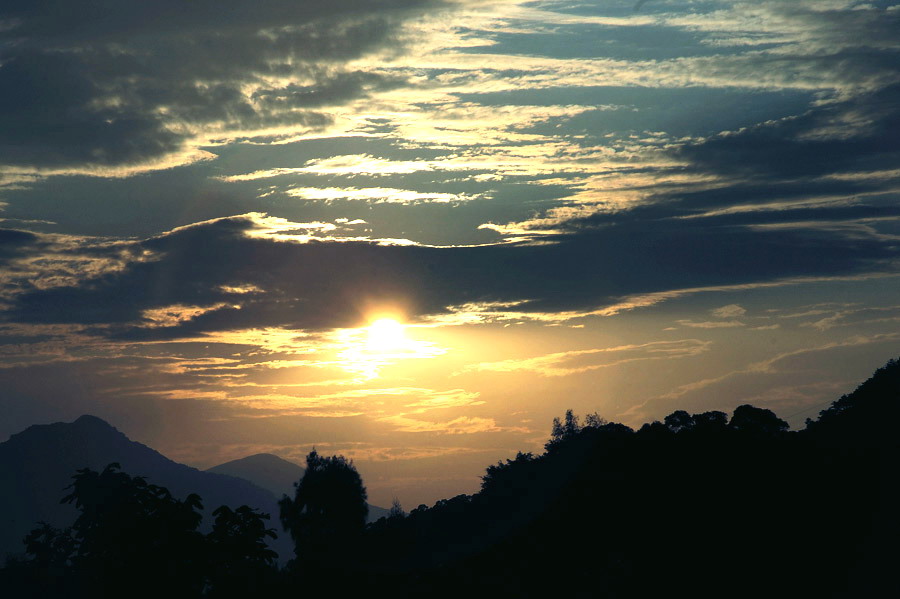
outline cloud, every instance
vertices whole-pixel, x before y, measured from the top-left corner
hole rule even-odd
[[[264,418],[290,416],[300,416],[320,418],[344,418],[363,415],[379,419],[422,414],[435,410],[455,409],[483,405],[483,401],[478,401],[479,393],[462,389],[436,390],[418,387],[400,387],[335,389],[333,381],[319,382],[315,386],[332,391],[316,393],[298,393],[276,383],[247,386],[228,386],[207,391],[192,387],[178,386],[179,379],[173,377],[164,388],[146,390],[136,389],[130,393],[168,400],[197,400],[212,399],[225,406],[232,418]]]
[[[662,341],[636,345],[560,352],[524,359],[513,359],[475,364],[467,366],[457,373],[492,371],[497,372],[534,372],[546,377],[567,376],[638,361],[691,357],[707,352],[711,342],[689,339],[680,341]]]
[[[0,259],[10,264],[1,281],[7,322],[80,324],[106,339],[151,340],[269,329],[320,329],[358,324],[375,305],[397,305],[414,320],[560,320],[614,314],[693,294],[896,273],[896,157],[896,11],[847,11],[847,5],[804,2],[716,3],[717,11],[660,2],[651,17],[596,3],[577,14],[517,3],[456,3],[453,26],[425,0],[341,0],[326,4],[267,0],[251,11],[243,4],[197,2],[186,8],[165,1],[152,10],[133,1],[120,3],[102,20],[92,13],[20,3],[3,5],[0,15],[19,44],[3,46],[0,74],[17,93],[4,95],[0,143],[23,144],[10,158],[12,167],[113,173],[234,141],[275,142],[340,121],[330,133],[379,140],[384,157],[342,144],[336,154],[303,154],[299,162],[254,165],[218,179],[234,184],[266,178],[304,176],[281,189],[300,198],[366,199],[373,203],[441,204],[484,215],[480,240],[507,236],[507,244],[437,248],[402,239],[366,239],[348,223],[317,215],[311,222],[253,214],[209,220],[143,240],[63,239],[19,231],[0,240]],[[422,191],[421,181],[347,184],[338,177],[426,176],[441,171],[498,186],[500,193],[470,187]],[[612,42],[567,54],[569,41],[542,46],[545,57],[523,51],[521,43],[550,32],[593,32]],[[690,39],[690,54],[655,57],[642,36],[665,32],[658,45]],[[511,180],[543,188],[541,202],[523,200]],[[738,102],[724,119],[705,119],[711,102]],[[725,326],[741,315],[713,314],[720,321],[684,320],[683,326]],[[486,222],[495,204],[511,222]],[[777,90],[804,90],[785,101]]]
[[[731,328],[741,327],[745,326],[744,323],[737,321],[700,321],[682,320],[675,321],[681,326],[689,328],[708,329]]]
[[[150,328],[168,327],[175,326],[181,323],[189,321],[202,315],[211,312],[227,307],[226,303],[218,303],[208,306],[197,306],[178,304],[147,309],[141,315],[142,320],[147,324],[143,325]],[[224,287],[222,290],[227,292],[233,288]]]
[[[35,244],[38,240],[38,236],[30,232],[26,231],[11,229],[0,229],[0,260],[8,259],[20,254],[26,248]]]
[[[265,328],[316,329],[358,326],[372,311],[389,306],[413,320],[459,316],[459,306],[469,305],[504,318],[567,319],[590,314],[609,315],[692,293],[788,284],[839,277],[886,276],[896,271],[891,262],[898,258],[895,242],[878,238],[850,239],[818,231],[755,231],[744,228],[700,226],[679,221],[613,225],[556,236],[551,244],[509,244],[467,247],[436,247],[334,238],[333,223],[296,223],[256,213],[196,223],[138,242],[88,238],[34,238],[18,235],[18,254],[3,281],[9,308],[0,314],[7,322],[82,324],[105,337],[133,341],[185,337],[228,331]],[[147,315],[163,314],[180,305],[178,318],[156,320],[158,326],[147,327]],[[64,244],[51,255],[60,257],[48,261],[47,244]]]
[[[307,161],[303,167],[291,168],[286,167],[255,171],[250,173],[218,177],[223,181],[230,182],[246,181],[306,173],[321,175],[338,175],[355,176],[359,175],[376,176],[383,176],[446,169],[450,170],[464,168],[447,161],[407,160],[390,160],[366,154],[357,154],[353,155],[341,155]]]
[[[712,315],[718,318],[737,318],[746,314],[746,309],[736,304],[731,304],[711,310]]]
[[[772,375],[787,370],[784,363],[799,357],[826,352],[839,351],[879,344],[895,344],[900,338],[900,333],[895,332],[867,335],[853,335],[834,341],[775,354],[765,359],[751,363],[742,368],[727,372],[720,375],[699,380],[679,386],[671,391],[630,408],[623,414],[633,420],[638,417],[645,418],[648,413],[648,408],[651,404],[674,405],[674,399],[683,402],[685,396],[740,376],[751,376],[759,378],[760,375]],[[731,400],[736,403],[744,401],[742,399]]]
[[[308,200],[323,200],[327,201],[340,200],[361,200],[376,203],[391,203],[406,204],[422,202],[437,202],[441,203],[465,201],[476,199],[477,195],[447,193],[439,192],[421,192],[413,190],[380,187],[374,188],[357,188],[353,187],[339,188],[330,188],[298,187],[289,189],[285,192],[290,196]]]
[[[872,324],[891,325],[900,322],[900,306],[857,306],[833,310],[816,310],[808,312],[805,316],[816,316],[815,320],[803,322],[799,326],[810,327],[820,331],[824,331],[838,327],[859,327]]]
[[[339,0],[323,3],[264,0],[251,7],[240,0],[182,2],[163,0],[152,5],[128,0],[98,7],[88,4],[5,2],[0,10],[2,48],[0,56],[0,154],[3,166],[45,173],[59,172],[116,175],[152,168],[164,168],[211,156],[198,147],[253,135],[280,135],[323,129],[332,122],[332,116],[320,110],[402,84],[397,75],[344,68],[343,63],[397,42],[396,31],[404,19],[436,4],[428,0]]]
[[[891,168],[896,165],[900,143],[892,133],[900,124],[900,109],[896,108],[900,99],[900,85],[893,85],[846,100],[815,107],[802,115],[723,134],[678,149],[674,154],[701,167],[728,174],[765,175],[771,177],[821,176],[842,172]]]
[[[453,435],[493,432],[499,432],[510,429],[498,426],[493,418],[470,417],[464,416],[448,421],[442,422],[426,421],[409,418],[405,416],[392,416],[379,419],[393,426],[397,432],[416,433],[433,433]]]
[[[731,409],[739,404],[751,402],[761,406],[801,408],[799,412],[788,417],[804,414],[814,400],[822,410],[833,400],[836,394],[830,392],[833,388],[851,391],[853,381],[859,381],[859,373],[855,374],[848,385],[845,372],[835,365],[855,361],[860,352],[875,348],[866,355],[862,372],[866,372],[874,356],[892,355],[900,334],[896,332],[862,335],[853,334],[831,341],[772,354],[765,358],[749,363],[742,367],[680,385],[668,392],[649,399],[622,412],[621,417],[627,422],[645,422],[652,418],[659,419],[676,409],[693,404],[695,409]],[[730,406],[722,404],[722,397],[730,397]]]

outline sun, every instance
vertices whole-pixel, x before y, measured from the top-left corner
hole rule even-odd
[[[407,335],[407,331],[422,330],[414,324],[405,324],[394,318],[380,316],[370,320],[368,326],[337,330],[335,336],[338,362],[343,369],[349,372],[357,373],[368,379],[376,378],[384,367],[396,365],[407,360],[432,358],[445,354],[448,349],[437,346],[434,342]]]
[[[371,351],[385,353],[393,352],[401,349],[408,345],[408,341],[405,334],[405,326],[396,320],[389,318],[381,318],[371,323],[367,329],[367,346]]]

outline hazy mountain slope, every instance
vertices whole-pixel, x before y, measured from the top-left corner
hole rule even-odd
[[[224,463],[205,470],[209,472],[223,474],[248,480],[258,486],[268,490],[279,499],[283,494],[293,494],[293,485],[303,477],[305,469],[297,464],[272,454],[262,453]]]
[[[224,503],[234,508],[246,504],[273,515],[272,527],[281,532],[277,522],[277,507],[274,495],[244,479],[203,471],[172,461],[149,447],[130,440],[122,433],[101,419],[91,416],[82,416],[74,422],[32,426],[0,445],[0,554],[22,551],[21,539],[41,519],[59,527],[67,525],[74,519],[75,511],[71,505],[59,503],[76,470],[87,467],[98,470],[113,462],[118,462],[125,473],[146,477],[149,482],[166,487],[178,498],[193,492],[201,495],[207,513]]]
[[[278,498],[286,494],[292,496],[294,491],[294,484],[304,476],[305,469],[297,464],[272,454],[262,453],[235,460],[209,468],[207,472],[229,475],[247,480],[258,486],[268,490]],[[372,522],[389,514],[389,510],[381,507],[369,504],[368,522]]]

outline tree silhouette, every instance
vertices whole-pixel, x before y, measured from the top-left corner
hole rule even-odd
[[[73,596],[75,581],[72,574],[72,561],[78,544],[72,533],[71,528],[58,529],[42,521],[38,527],[28,533],[24,539],[26,558],[10,558],[0,572],[0,596],[8,597],[45,599],[49,597]]]
[[[728,425],[731,429],[748,433],[764,435],[774,435],[787,431],[789,427],[788,423],[776,416],[771,410],[759,408],[746,404],[736,408]]]
[[[321,456],[313,449],[306,458],[306,472],[296,486],[294,499],[285,495],[279,503],[281,523],[294,541],[297,563],[304,568],[323,567],[339,555],[346,556],[365,527],[368,510],[366,490],[358,473],[352,462],[339,455],[328,457]]]
[[[215,523],[211,532],[207,535],[208,549],[210,558],[207,596],[216,598],[223,597],[248,597],[259,594],[263,582],[272,578],[277,554],[266,546],[266,538],[276,538],[275,530],[265,527],[270,515],[260,513],[245,505],[234,510],[224,505],[214,510]]]
[[[686,410],[678,410],[665,417],[664,423],[672,432],[677,433],[682,431],[691,429],[694,425],[694,419]]]
[[[570,409],[565,412],[564,421],[557,417],[553,419],[550,438],[545,445],[545,449],[549,450],[553,447],[578,434],[582,428],[578,416]]]
[[[27,555],[31,556],[33,563],[39,568],[50,571],[58,571],[70,566],[77,547],[77,543],[70,528],[58,529],[42,521],[38,527],[27,534],[24,540]]]
[[[17,560],[4,570],[0,584],[14,589],[13,597],[153,597],[245,597],[254,595],[272,581],[277,572],[275,565],[277,554],[266,546],[266,539],[275,537],[274,531],[265,527],[268,516],[246,506],[233,510],[224,505],[214,511],[215,525],[206,537],[199,532],[202,507],[200,497],[193,493],[182,501],[172,496],[166,488],[147,483],[144,478],[119,471],[119,465],[113,462],[100,473],[87,468],[77,471],[62,503],[73,503],[80,513],[71,527],[61,530],[43,523],[24,538],[27,559]]]
[[[113,462],[100,473],[86,468],[77,471],[69,494],[61,502],[73,503],[80,513],[71,527],[77,546],[72,559],[86,593],[98,596],[119,596],[130,593],[137,585],[145,594],[170,593],[173,588],[185,595],[198,595],[203,586],[204,539],[198,528],[202,518],[200,497],[193,493],[183,501],[174,498],[167,489],[147,483],[143,477],[132,477],[118,470],[119,465]]]
[[[407,514],[403,509],[401,504],[399,500],[395,497],[392,502],[388,517],[390,519],[401,519],[405,518]]]

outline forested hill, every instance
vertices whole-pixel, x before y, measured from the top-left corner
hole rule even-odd
[[[769,410],[739,406],[730,417],[720,411],[692,415],[680,410],[637,431],[590,415],[584,423],[571,413],[556,423],[542,455],[523,454],[487,469],[480,494],[446,500],[429,509],[417,508],[405,519],[384,520],[368,532],[370,547],[390,547],[372,568],[419,573],[420,591],[439,588],[451,596],[468,588],[489,589],[500,596],[537,597],[550,587],[566,596],[650,597],[670,595],[822,597],[900,596],[895,570],[900,532],[898,516],[899,437],[894,430],[900,405],[900,363],[893,360],[852,393],[838,400],[803,431],[789,433],[787,425]]]

